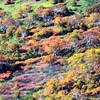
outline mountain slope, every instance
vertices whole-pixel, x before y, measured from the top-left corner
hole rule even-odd
[[[0,100],[99,100],[100,98],[100,8],[98,2],[94,0],[64,0],[66,1],[58,0],[52,0],[44,1],[46,0],[36,1],[30,0],[26,1],[22,0],[6,0],[8,1],[1,0],[0,7]]]

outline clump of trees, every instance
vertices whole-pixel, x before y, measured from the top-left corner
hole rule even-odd
[[[4,3],[4,5],[13,4],[14,4],[14,0],[6,0]]]
[[[100,13],[100,4],[97,4],[97,5],[85,8],[84,13],[87,15],[94,13]]]

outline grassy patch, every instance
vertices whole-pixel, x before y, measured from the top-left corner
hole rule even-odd
[[[40,6],[47,7],[52,7],[53,5],[53,4],[47,1],[45,2],[37,3],[39,2],[35,3],[31,1],[29,2],[21,2],[23,1],[19,2],[15,2],[17,3],[10,5],[6,5],[2,4],[5,2],[1,1],[3,2],[0,2],[0,8],[4,9],[4,11],[11,13],[12,16],[14,16],[18,10],[28,5],[32,6],[33,11],[36,12],[37,10]]]
[[[93,0],[80,0],[78,1],[76,0],[77,4],[76,6],[72,6],[71,4],[71,0],[66,0],[67,4],[66,7],[67,5],[68,9],[75,10],[79,9],[80,10],[84,10],[86,7],[91,6],[92,6],[98,3],[99,2],[97,2]]]

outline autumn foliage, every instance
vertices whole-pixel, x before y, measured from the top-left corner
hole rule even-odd
[[[12,100],[42,100],[95,100],[99,98],[100,94],[100,36],[100,4],[94,4],[93,2],[98,2],[98,0],[58,0],[45,0],[45,2],[41,0],[31,1],[33,0],[1,0],[0,3],[0,57],[0,100],[2,96],[7,100],[11,99]],[[89,6],[92,1],[94,6]]]

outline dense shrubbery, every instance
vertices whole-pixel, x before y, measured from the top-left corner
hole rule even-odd
[[[100,13],[99,15],[100,9],[99,4],[89,7],[85,7],[84,13],[80,11],[84,8],[78,9],[84,6],[79,4],[82,2],[81,0],[47,0],[47,2],[35,5],[24,5],[19,6],[18,2],[23,3],[25,1],[15,0],[16,1],[10,0],[6,0],[4,7],[0,6],[3,9],[0,9],[0,77],[0,81],[4,81],[1,79],[8,79],[12,78],[11,81],[14,77],[16,79],[12,81],[12,84],[8,84],[8,88],[6,85],[0,86],[0,91],[1,95],[5,97],[5,88],[11,90],[11,97],[13,93],[14,98],[24,100],[86,100],[84,99],[90,100],[93,98],[99,98],[100,94],[100,90],[99,86],[100,82],[100,53]],[[95,1],[88,2],[84,0],[87,6],[92,4],[91,3],[95,4]],[[31,83],[27,88],[24,85],[28,83],[32,79],[33,79]],[[5,9],[7,6],[10,11],[12,6],[12,12]],[[29,76],[25,76],[25,74],[33,76],[28,80]],[[19,82],[15,82],[18,78],[22,78]],[[48,79],[43,79],[45,75]],[[4,100],[1,96],[0,100]],[[22,82],[23,77],[25,82]],[[25,94],[24,95],[23,90],[25,90]],[[39,75],[36,79],[36,77],[39,73]],[[23,75],[22,77],[19,75]],[[39,76],[43,75],[43,77]],[[47,66],[47,68],[44,67]],[[40,2],[42,1],[37,1]]]

